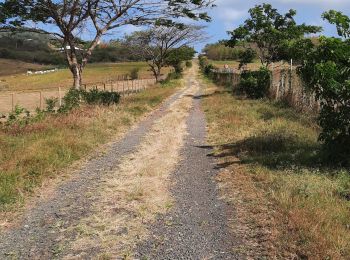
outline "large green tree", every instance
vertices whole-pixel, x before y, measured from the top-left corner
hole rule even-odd
[[[319,118],[319,123],[322,129],[319,139],[325,143],[325,151],[331,161],[349,165],[350,163],[350,57],[350,30],[350,18],[340,12],[332,10],[323,14],[323,18],[336,25],[340,36],[344,38],[324,37],[320,37],[318,44],[312,44],[296,46],[296,52],[299,52],[302,57],[301,67],[299,69],[301,75],[306,84],[316,95],[320,101],[321,107]]]
[[[231,32],[229,32],[231,38],[228,42],[229,46],[235,47],[238,43],[246,45],[246,48],[250,48],[255,50],[263,66],[268,67],[270,63],[279,59],[279,51],[281,45],[288,41],[303,38],[307,34],[320,32],[321,28],[317,26],[311,26],[304,24],[298,25],[294,19],[296,11],[291,9],[285,14],[280,14],[277,9],[273,8],[270,4],[263,4],[261,5],[257,5],[249,10],[250,17],[240,26]]]
[[[212,5],[213,0],[4,0],[0,5],[0,25],[2,30],[20,30],[35,31],[50,34],[58,37],[61,41],[69,67],[73,75],[75,88],[79,88],[82,82],[82,77],[83,69],[103,36],[108,32],[126,25],[137,25],[148,24],[156,21],[164,23],[169,23],[173,18],[177,19],[183,17],[194,19],[210,20],[205,10]],[[81,50],[80,46],[81,42],[78,39],[85,35],[88,30],[90,35],[92,35],[91,40],[86,48]]]

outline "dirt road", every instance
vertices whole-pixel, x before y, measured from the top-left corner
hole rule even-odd
[[[126,135],[123,139],[111,144],[107,150],[99,156],[88,162],[70,179],[61,184],[51,195],[37,201],[33,207],[25,212],[22,221],[17,225],[0,233],[0,259],[144,259],[237,259],[236,255],[232,253],[234,243],[227,224],[226,204],[219,199],[219,194],[214,177],[216,173],[214,161],[208,156],[210,152],[205,143],[206,125],[205,118],[200,106],[201,89],[196,77],[198,68],[194,66],[185,76],[185,87],[169,99],[158,109]]]

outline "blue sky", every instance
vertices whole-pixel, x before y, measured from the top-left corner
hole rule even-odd
[[[328,24],[321,19],[321,14],[325,11],[332,9],[341,11],[350,16],[350,0],[272,0],[268,1],[250,0],[217,0],[216,3],[217,7],[213,9],[209,12],[212,18],[212,22],[206,26],[208,26],[206,30],[210,36],[210,40],[205,43],[197,44],[196,48],[199,52],[205,44],[209,42],[214,42],[228,37],[226,32],[233,29],[243,23],[248,16],[248,9],[257,4],[266,3],[270,3],[281,12],[284,13],[290,9],[294,9],[297,10],[297,14],[296,19],[298,23],[305,23],[324,27],[322,34],[329,35],[335,35],[336,33],[334,26]]]

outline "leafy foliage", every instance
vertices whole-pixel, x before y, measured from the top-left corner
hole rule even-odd
[[[93,89],[88,91],[82,90],[78,90],[72,87],[63,98],[63,105],[59,108],[58,112],[68,112],[73,109],[79,107],[82,102],[92,105],[104,105],[108,106],[119,103],[120,98],[120,94],[116,92],[105,91],[103,90]]]
[[[203,51],[208,58],[212,60],[221,60],[219,61],[226,60],[239,60],[240,56],[244,50],[243,48],[238,47],[232,48],[228,46],[227,46],[222,42],[218,42],[218,43],[206,45]]]
[[[305,24],[297,25],[294,19],[296,11],[291,9],[286,14],[282,15],[274,8],[269,4],[264,4],[260,5],[257,5],[249,10],[250,17],[240,26],[233,31],[228,33],[232,36],[229,42],[228,40],[228,45],[233,47],[240,43],[246,43],[250,44],[249,48],[255,48],[261,61],[262,65],[267,66],[272,62],[279,59],[279,48],[284,42],[296,39],[301,39],[306,34],[319,32],[322,28],[315,26],[309,26]]]
[[[299,51],[302,55],[303,59],[299,72],[303,79],[311,90],[314,91],[321,104],[321,109],[319,117],[319,123],[322,129],[319,139],[324,142],[325,154],[331,162],[346,165],[350,165],[350,71],[350,43],[348,39],[320,37],[318,45],[305,44],[301,49],[299,46]],[[332,10],[323,14],[323,18],[336,25],[339,35],[345,38],[349,38],[350,18],[337,11]]]
[[[101,91],[97,89],[93,89],[89,91],[80,91],[83,99],[87,104],[96,105],[103,105],[108,106],[119,103],[120,98],[120,94],[116,92],[102,91]]]
[[[166,59],[166,64],[172,66],[175,70],[176,73],[181,73],[183,70],[182,63],[193,59],[196,52],[193,47],[184,46],[182,47],[171,50],[169,54]]]
[[[188,60],[189,61],[186,61],[185,65],[187,68],[191,68],[193,65],[192,61]]]
[[[319,139],[325,143],[325,150],[330,161],[350,164],[350,80],[349,82],[350,74],[350,46],[348,42],[340,39],[321,37],[319,45],[305,51],[303,65],[299,70],[303,79],[311,89],[315,93],[321,104],[321,109],[319,117],[319,123],[322,129]]]
[[[240,63],[239,65],[239,69],[244,68],[248,63],[252,63],[254,60],[256,56],[256,52],[252,49],[250,48],[248,48],[241,53],[240,52],[239,59]]]
[[[245,71],[241,74],[241,78],[239,86],[239,90],[250,98],[254,99],[258,99],[263,98],[267,96],[270,84],[270,71],[264,67],[261,67],[260,70],[256,71]]]
[[[139,78],[139,74],[140,68],[135,67],[135,68],[132,69],[130,73],[130,76],[132,80],[135,80]]]

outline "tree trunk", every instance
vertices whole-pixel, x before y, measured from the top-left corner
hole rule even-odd
[[[159,82],[161,74],[161,66],[157,66],[156,73],[155,72],[156,76],[156,81]]]
[[[80,89],[80,88],[82,84],[82,71],[79,64],[72,64],[70,68],[71,71],[73,75],[73,87],[76,89]]]

